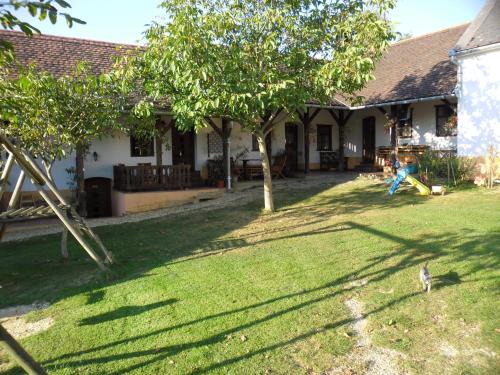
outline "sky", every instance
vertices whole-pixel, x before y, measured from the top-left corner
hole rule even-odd
[[[141,42],[143,33],[151,21],[162,17],[162,11],[157,7],[161,0],[67,0],[73,7],[68,13],[87,22],[86,26],[75,24],[70,30],[62,18],[55,26],[48,21],[40,22],[30,17],[26,11],[18,12],[19,17],[37,27],[45,34],[64,36],[119,43],[136,44]],[[416,36],[471,21],[477,14],[486,0],[398,0],[396,7],[388,16],[393,21],[398,32],[410,34]]]

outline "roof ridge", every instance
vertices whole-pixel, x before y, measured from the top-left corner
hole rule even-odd
[[[112,42],[102,41],[91,39],[70,37],[48,34],[35,34],[31,37],[28,36],[21,31],[0,29],[0,34],[6,34],[11,35],[15,34],[29,38],[41,38],[46,39],[57,40],[82,44],[98,45],[102,46],[117,47],[141,47],[141,44],[120,43],[116,43]]]
[[[401,40],[390,45],[392,46],[390,47],[394,46],[419,39],[424,38],[440,33],[468,25],[472,22],[466,22],[464,23],[463,23],[444,28],[433,31],[413,37],[403,40]]]

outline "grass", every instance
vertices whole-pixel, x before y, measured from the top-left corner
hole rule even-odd
[[[0,307],[42,301],[53,303],[48,309],[28,314],[33,321],[50,315],[56,323],[47,331],[22,340],[23,344],[50,373],[65,374],[179,373],[294,374],[318,373],[329,369],[351,352],[355,344],[351,329],[352,318],[344,302],[353,297],[362,302],[369,321],[369,331],[375,345],[397,350],[406,356],[399,364],[400,370],[415,373],[490,374],[499,372],[500,331],[499,304],[500,256],[500,192],[474,189],[453,192],[445,197],[419,197],[410,192],[399,192],[393,199],[387,198],[385,187],[359,180],[329,188],[290,191],[276,195],[277,213],[265,215],[260,212],[261,201],[240,207],[117,226],[99,228],[98,233],[118,259],[113,280],[105,280],[75,244],[71,245],[72,260],[63,264],[58,255],[59,239],[56,235],[0,246]],[[421,293],[418,278],[419,267],[427,260],[435,283],[430,294]],[[8,365],[5,372],[11,374],[19,373],[19,368]],[[362,287],[355,287],[362,280],[368,282]]]

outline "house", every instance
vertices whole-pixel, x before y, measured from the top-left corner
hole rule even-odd
[[[274,128],[268,140],[268,146],[273,155],[283,152],[287,154],[287,168],[290,172],[316,170],[329,167],[328,161],[336,160],[336,151],[343,145],[346,166],[350,169],[369,170],[382,165],[392,147],[398,146],[402,155],[419,153],[426,148],[467,155],[472,151],[484,154],[483,144],[490,140],[500,146],[498,131],[499,115],[493,111],[498,105],[500,78],[494,67],[494,60],[499,58],[498,42],[500,37],[498,18],[498,2],[489,2],[474,23],[457,26],[394,43],[378,63],[374,72],[375,80],[369,82],[360,94],[364,99],[361,104],[346,103],[341,97],[329,106],[307,105],[307,115],[291,116],[280,123]],[[138,193],[137,190],[159,190],[200,185],[207,176],[207,161],[222,154],[223,142],[219,130],[223,125],[220,119],[213,119],[215,128],[209,126],[198,132],[181,133],[173,125],[169,128],[165,143],[159,144],[157,139],[146,142],[119,133],[91,144],[86,161],[85,174],[86,179],[107,179],[114,188],[112,202],[115,214],[162,207],[171,204],[172,195],[165,192]],[[34,63],[40,68],[60,75],[82,60],[90,62],[97,73],[109,69],[111,58],[117,54],[117,47],[128,49],[134,46],[120,46],[110,43],[51,36],[35,36],[30,40],[19,32],[0,31],[0,37],[13,43],[19,59],[25,64]],[[246,164],[258,164],[260,158],[256,141],[251,134],[244,132],[237,123],[223,124],[231,128],[230,149],[233,156],[247,148]],[[74,165],[74,154],[53,166],[55,180],[60,189],[67,190],[70,177],[66,171]],[[480,67],[490,79],[474,82],[474,71]],[[171,124],[171,117],[166,111],[158,113],[164,124]],[[395,131],[387,128],[388,120],[396,123]],[[155,168],[160,151],[162,167]],[[478,100],[484,105],[479,112],[475,107]],[[132,178],[136,184],[127,185],[123,182],[128,178],[129,183]],[[456,122],[457,103],[460,122]],[[30,192],[31,188],[27,183],[23,189]],[[482,85],[489,85],[487,94]],[[455,51],[450,59],[449,50]],[[457,84],[461,92],[457,97]],[[142,206],[136,202],[148,202]]]
[[[450,53],[451,60],[458,66],[458,78],[456,94],[458,98],[458,106],[459,130],[457,143],[459,156],[484,156],[489,146],[493,146],[500,150],[500,71],[498,67],[500,62],[500,0],[489,0],[476,18],[469,26]]]

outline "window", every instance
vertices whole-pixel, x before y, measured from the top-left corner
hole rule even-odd
[[[154,156],[154,139],[145,139],[137,138],[133,136],[130,136],[130,140],[131,156],[134,157],[145,157]]]
[[[447,105],[440,105],[436,107],[436,135],[444,137],[445,136],[457,136],[457,130],[456,115],[454,109]]]
[[[223,144],[222,139],[220,135],[214,132],[212,132],[207,134],[208,148],[208,158],[211,155],[223,154]]]
[[[317,150],[320,151],[329,151],[332,149],[332,145],[331,126],[329,125],[317,125]]]
[[[397,125],[397,133],[398,137],[403,138],[411,138],[412,136],[413,108],[410,109],[401,111],[399,117]]]
[[[259,151],[258,141],[256,136],[253,133],[252,135],[252,151]]]

